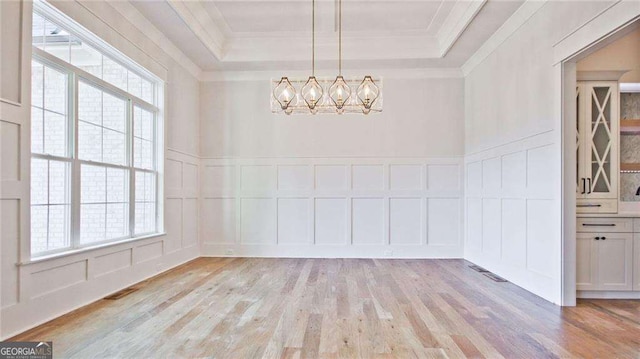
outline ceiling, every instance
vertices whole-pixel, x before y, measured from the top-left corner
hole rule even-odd
[[[397,69],[459,67],[510,17],[524,0],[344,0],[342,5],[343,57],[345,68],[382,68]],[[294,70],[306,70],[311,66],[311,0],[286,0],[274,1],[252,0],[200,1],[165,0],[132,0],[132,4],[204,71],[241,70],[270,70],[286,68]],[[316,68],[332,69],[336,67],[338,51],[338,3],[333,0],[316,0]]]

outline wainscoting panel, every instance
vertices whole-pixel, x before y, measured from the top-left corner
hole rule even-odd
[[[463,253],[463,169],[461,157],[431,159],[421,158],[278,158],[242,159],[201,159],[201,177],[200,231],[203,255],[214,256],[319,257],[399,257],[404,258],[461,257]]]
[[[18,259],[18,242],[23,231],[28,233],[29,223],[21,219],[19,199],[0,199],[3,255],[8,259],[2,261],[2,336],[8,337],[108,295],[114,292],[199,256],[200,250],[198,243],[199,195],[199,158],[176,151],[167,150],[164,171],[165,191],[164,205],[165,229],[167,234],[100,247],[60,257],[30,261],[28,254],[22,263]],[[26,230],[18,231],[19,222]]]
[[[347,215],[348,211],[347,206],[347,200],[344,198],[315,198],[315,244],[330,244],[345,245],[347,240]]]
[[[560,270],[558,266],[560,253],[560,239],[554,229],[560,227],[560,207],[555,188],[559,188],[557,158],[554,132],[550,131],[471,155],[466,157],[466,219],[465,258],[549,300],[559,304]]]

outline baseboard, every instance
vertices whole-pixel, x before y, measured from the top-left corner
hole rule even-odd
[[[411,259],[446,258],[463,258],[463,250],[461,246],[439,246],[417,245],[315,245],[311,244],[305,245],[283,245],[271,244],[267,245],[247,244],[223,244],[203,243],[201,249],[201,256],[206,257],[257,257],[280,258],[384,258],[389,259],[394,258]]]
[[[640,291],[577,291],[576,297],[582,299],[640,299]]]

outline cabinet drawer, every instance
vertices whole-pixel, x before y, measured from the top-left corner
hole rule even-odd
[[[577,199],[576,213],[617,213],[617,207],[618,203],[616,199]]]
[[[619,233],[624,232],[629,233],[633,232],[633,218],[577,218],[577,232],[602,232]]]

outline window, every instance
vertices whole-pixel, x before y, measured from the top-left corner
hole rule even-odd
[[[162,82],[143,68],[136,64],[78,25],[43,2],[34,2],[33,22],[31,166],[31,256],[38,256],[153,234],[161,231],[159,191],[162,127],[160,104]]]

